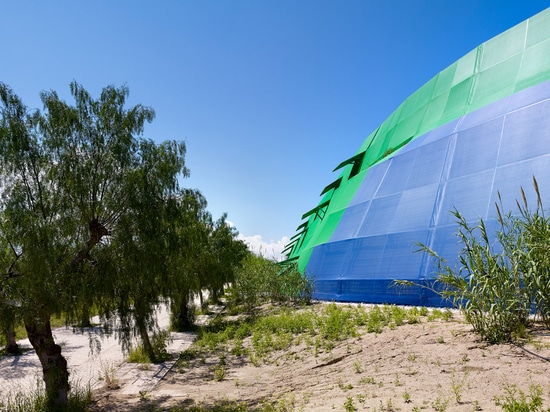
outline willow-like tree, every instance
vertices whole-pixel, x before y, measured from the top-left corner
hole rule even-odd
[[[79,320],[91,305],[112,310],[112,287],[119,286],[129,294],[130,285],[141,286],[162,260],[164,251],[149,238],[158,234],[154,226],[160,218],[155,211],[156,202],[160,203],[178,190],[178,180],[187,174],[184,162],[185,148],[183,143],[169,142],[158,145],[141,137],[145,123],[154,120],[154,110],[140,105],[125,109],[129,89],[109,86],[103,89],[98,99],[93,99],[83,87],[74,82],[69,86],[75,104],[67,104],[53,91],[41,93],[43,109],[30,111],[7,85],[0,83],[0,177],[2,184],[0,211],[2,219],[0,239],[11,257],[1,270],[0,289],[10,293],[9,300],[3,301],[23,319],[29,339],[41,362],[48,403],[51,410],[63,410],[68,401],[69,385],[67,363],[52,335],[50,320],[54,315],[65,315],[68,321]],[[156,303],[155,291],[139,295],[145,308],[143,317],[146,321],[150,305]],[[131,270],[126,266],[133,259],[139,259]]]

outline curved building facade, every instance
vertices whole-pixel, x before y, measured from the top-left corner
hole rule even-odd
[[[536,202],[531,177],[536,176],[544,204],[550,205],[550,106],[550,8],[481,45],[438,74],[408,98],[369,136],[353,156],[341,162],[335,169],[340,175],[322,191],[319,204],[302,216],[302,223],[286,248],[287,259],[297,261],[300,269],[314,280],[316,298],[327,300],[440,306],[446,303],[423,287],[396,288],[391,285],[395,279],[409,280],[417,284],[426,282],[435,275],[433,265],[425,253],[415,253],[417,242],[427,245],[451,262],[455,261],[461,247],[456,236],[457,225],[451,211],[457,208],[472,224],[483,218],[488,226],[496,225],[496,202],[500,192],[505,212],[515,210],[520,187],[524,187],[529,201]]]

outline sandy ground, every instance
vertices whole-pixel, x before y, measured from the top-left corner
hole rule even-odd
[[[340,343],[329,353],[320,353],[316,356],[302,344],[283,352],[274,353],[269,362],[254,367],[248,356],[227,356],[225,374],[222,381],[214,379],[214,370],[219,361],[218,356],[192,360],[186,367],[173,367],[152,390],[140,395],[125,394],[123,390],[101,390],[97,392],[95,408],[99,411],[142,411],[154,406],[158,410],[169,410],[170,406],[201,402],[206,406],[220,400],[245,402],[250,406],[261,406],[264,402],[276,403],[279,411],[344,411],[348,410],[387,411],[475,411],[498,411],[503,409],[497,405],[497,398],[504,402],[508,391],[519,401],[521,389],[528,397],[532,388],[540,388],[545,409],[550,407],[550,363],[541,357],[550,358],[550,336],[547,330],[534,330],[532,339],[521,348],[513,345],[488,345],[481,342],[459,315],[455,314],[450,322],[440,320],[400,326],[392,330],[388,328],[379,334],[367,333]]]
[[[140,391],[148,391],[153,389],[174,364],[180,352],[188,348],[196,338],[194,333],[172,333],[167,350],[174,355],[174,360],[160,364],[143,367],[125,362],[125,356],[122,351],[119,343],[113,334],[105,335],[100,328],[75,329],[70,327],[56,328],[53,332],[55,342],[62,347],[62,353],[67,360],[70,374],[70,380],[72,387],[85,388],[89,386],[94,390],[104,388],[106,380],[115,379],[120,393],[136,397]],[[18,393],[34,393],[38,387],[43,387],[42,376],[42,370],[39,360],[27,339],[18,342],[23,351],[22,355],[0,357],[0,400]],[[157,312],[157,321],[159,328],[164,329],[168,327],[169,321],[169,315],[165,307],[160,307]],[[99,322],[99,319],[92,319],[92,322]]]

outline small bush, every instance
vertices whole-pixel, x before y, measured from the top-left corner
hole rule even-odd
[[[172,340],[170,332],[163,330],[153,335],[152,342],[153,350],[155,354],[156,362],[163,362],[170,359],[171,357],[167,350],[167,346]]]
[[[146,364],[151,363],[151,360],[149,356],[145,351],[142,345],[138,345],[137,347],[133,348],[130,350],[127,358],[127,362],[131,363],[135,363]]]
[[[230,307],[241,306],[245,312],[250,313],[264,302],[271,301],[283,303],[299,303],[306,304],[310,302],[313,290],[311,281],[304,275],[300,273],[295,264],[282,266],[276,262],[250,253],[243,261],[242,265],[236,272],[233,286],[227,293]]]

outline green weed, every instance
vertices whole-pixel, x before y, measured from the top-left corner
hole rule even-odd
[[[444,399],[439,396],[432,402],[432,407],[435,411],[440,412],[445,412],[447,408],[449,403],[449,399]]]
[[[138,345],[138,346],[130,350],[130,351],[126,360],[130,363],[134,363],[147,364],[151,363],[151,360],[149,356],[145,351],[142,345]]]
[[[516,385],[509,385],[504,388],[504,395],[500,397],[495,397],[495,404],[501,407],[503,411],[510,412],[538,412],[543,410],[542,388],[537,385],[531,385],[529,389],[529,394],[526,394],[523,390],[518,389]]]
[[[353,412],[357,410],[352,397],[347,397],[346,402],[345,400],[344,407],[346,412]]]

